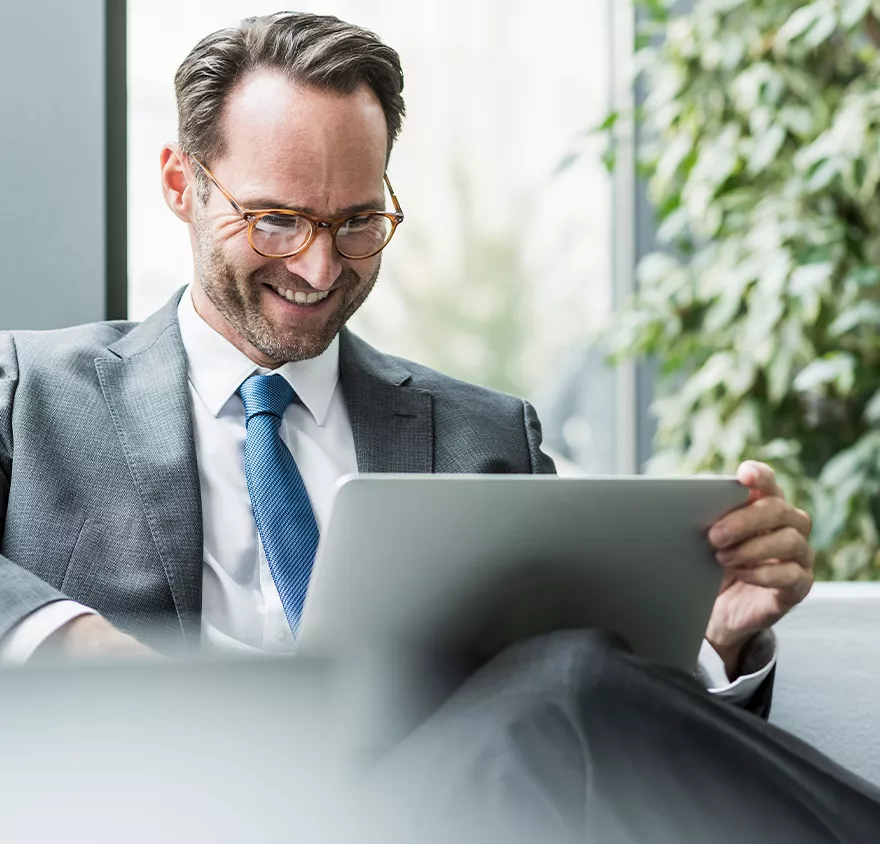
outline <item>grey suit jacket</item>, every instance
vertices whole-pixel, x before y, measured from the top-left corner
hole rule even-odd
[[[171,637],[190,647],[197,645],[200,625],[203,545],[200,491],[184,353],[176,313],[180,290],[165,307],[142,323],[105,322],[56,331],[0,333],[0,638],[30,612],[65,596],[89,605],[117,625],[156,645]],[[340,353],[341,380],[349,409],[359,470],[365,472],[553,473],[553,462],[540,450],[541,427],[531,406],[521,400],[449,378],[420,365],[383,355],[348,331],[342,331]]]

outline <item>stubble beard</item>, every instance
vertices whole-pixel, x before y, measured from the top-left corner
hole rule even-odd
[[[305,334],[294,328],[280,330],[265,317],[260,306],[264,285],[269,284],[274,287],[302,289],[305,283],[285,270],[281,262],[274,262],[246,275],[239,273],[225,258],[218,247],[196,225],[196,234],[199,245],[196,255],[196,282],[200,284],[206,296],[235,332],[263,355],[279,364],[317,357],[327,349],[349,319],[362,305],[375,285],[381,264],[381,259],[371,277],[364,279],[352,268],[344,269],[334,284],[333,298],[339,297],[333,311],[318,330]]]

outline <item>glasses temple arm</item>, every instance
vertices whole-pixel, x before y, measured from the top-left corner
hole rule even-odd
[[[194,155],[189,156],[194,160],[209,179],[213,183],[234,209],[238,213],[244,218],[248,216],[246,210],[242,208],[232,195],[224,188],[205,165]]]
[[[384,175],[384,180],[387,187],[393,203],[395,210],[397,214],[403,215],[402,209],[397,198],[392,186],[389,178],[386,171]]]

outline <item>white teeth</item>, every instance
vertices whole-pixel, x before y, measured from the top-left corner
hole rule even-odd
[[[279,287],[275,287],[276,292],[282,297],[301,305],[308,304],[314,304],[325,299],[329,295],[329,291],[307,293],[304,291],[296,291]]]

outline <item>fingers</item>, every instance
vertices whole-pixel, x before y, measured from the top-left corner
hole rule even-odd
[[[778,590],[778,600],[788,608],[794,607],[804,599],[812,587],[814,578],[812,570],[807,570],[797,563],[791,562],[778,562],[773,564],[769,563],[758,568],[742,570],[737,572],[737,579],[759,586]]]
[[[784,497],[784,494],[776,481],[775,474],[771,468],[765,464],[757,461],[745,461],[738,467],[737,478],[741,484],[762,495]]]
[[[787,526],[774,531],[755,536],[735,546],[719,551],[716,555],[718,562],[727,569],[754,568],[770,561],[792,562],[806,570],[812,570],[814,555],[804,535],[795,527]]]
[[[738,510],[731,512],[713,525],[708,536],[710,542],[716,550],[725,550],[738,545],[760,534],[777,532],[784,528],[792,528],[800,534],[805,544],[811,530],[811,519],[807,513],[793,506],[780,497],[771,496],[761,498]]]

